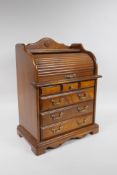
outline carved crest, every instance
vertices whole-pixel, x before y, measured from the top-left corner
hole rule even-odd
[[[42,39],[34,43],[31,43],[27,45],[26,46],[27,49],[67,49],[70,47],[66,45],[61,43],[57,43],[57,42],[50,38],[42,38]]]

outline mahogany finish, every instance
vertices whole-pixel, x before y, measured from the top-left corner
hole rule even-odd
[[[73,117],[82,115],[87,114],[93,112],[93,109],[94,101],[90,100],[92,101],[88,101],[72,105],[58,109],[53,110],[40,113],[41,117],[41,126],[47,126],[51,124],[56,123],[61,121],[66,120]]]
[[[59,122],[56,124],[51,125],[44,127],[41,128],[41,136],[42,140],[43,140],[54,137],[57,135],[60,135],[58,134],[63,133],[71,131],[75,129],[81,128],[82,127],[86,125],[92,124],[93,118],[92,119],[92,114],[90,115],[85,115],[78,117],[71,118],[71,119],[60,122]]]
[[[76,103],[84,101],[91,100],[94,98],[94,88],[89,88],[85,89],[77,91],[73,91],[65,93],[59,94],[48,96],[40,97],[40,109],[41,111],[45,111],[53,109],[58,108],[65,106],[71,105]]]
[[[96,100],[97,78],[102,77],[98,75],[97,68],[96,58],[92,53],[88,51],[83,48],[82,44],[72,44],[71,46],[67,46],[63,44],[58,43],[53,40],[49,38],[44,38],[33,44],[24,45],[26,44],[16,44],[16,56],[17,78],[18,95],[19,113],[19,124],[17,128],[17,132],[19,136],[26,138],[30,144],[33,152],[37,155],[43,154],[47,148],[54,148],[60,145],[66,141],[73,138],[80,138],[88,134],[94,134],[98,132],[99,126],[95,122]]]

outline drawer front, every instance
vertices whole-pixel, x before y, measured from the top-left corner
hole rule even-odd
[[[80,88],[93,87],[95,84],[95,80],[91,80],[89,81],[82,81],[80,84]]]
[[[89,81],[76,82],[70,83],[65,83],[57,85],[53,85],[45,86],[41,87],[41,94],[42,96],[47,95],[55,94],[68,91],[76,90],[84,88],[93,87],[95,85],[95,81],[93,80],[91,80]]]
[[[76,92],[67,93],[63,95],[64,94],[60,94],[60,96],[55,97],[54,94],[52,98],[52,96],[49,96],[45,98],[41,97],[41,102],[40,107],[41,105],[41,111],[45,111],[58,108],[65,106],[66,106],[80,102],[85,101],[92,100],[94,97],[94,88],[90,88],[82,90],[81,90],[76,93]]]
[[[54,94],[62,92],[61,91],[61,86],[59,85],[53,85],[55,86],[50,86],[42,87],[41,90],[41,94],[44,95]]]
[[[43,140],[51,138],[60,134],[62,134],[66,132],[71,131],[75,129],[80,128],[87,125],[92,124],[93,120],[93,114],[89,114],[91,115],[87,115],[81,116],[71,119],[61,122],[60,122],[56,124],[50,125],[47,127],[42,127],[41,130],[41,139]]]
[[[71,83],[63,84],[63,91],[76,90],[78,89],[78,85],[80,85],[76,82],[77,83]]]
[[[40,114],[41,122],[41,126],[45,126],[50,125],[54,123],[60,122],[71,118],[74,117],[86,114],[93,112],[93,101],[89,101],[87,102],[83,102],[76,105],[71,105],[73,106],[66,107],[59,109],[51,111],[44,112]]]

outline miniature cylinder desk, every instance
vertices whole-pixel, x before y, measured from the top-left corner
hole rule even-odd
[[[92,52],[88,51],[83,48],[82,44],[72,44],[69,46],[62,44],[58,43],[52,39],[48,38],[43,38],[37,42],[28,45],[22,44],[16,44],[16,57],[17,79],[18,94],[19,114],[19,124],[17,128],[17,132],[20,137],[24,137],[30,144],[33,152],[37,155],[43,154],[47,148],[53,148],[57,147],[66,141],[73,138],[80,138],[88,134],[94,134],[98,132],[99,128],[98,124],[95,123],[96,101],[97,78],[102,77],[98,73],[96,59]]]

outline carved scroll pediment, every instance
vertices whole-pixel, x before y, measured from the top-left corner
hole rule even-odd
[[[26,46],[27,49],[67,49],[70,47],[66,45],[61,43],[57,43],[57,42],[50,38],[42,38],[42,39],[34,43],[31,43],[27,45]]]

